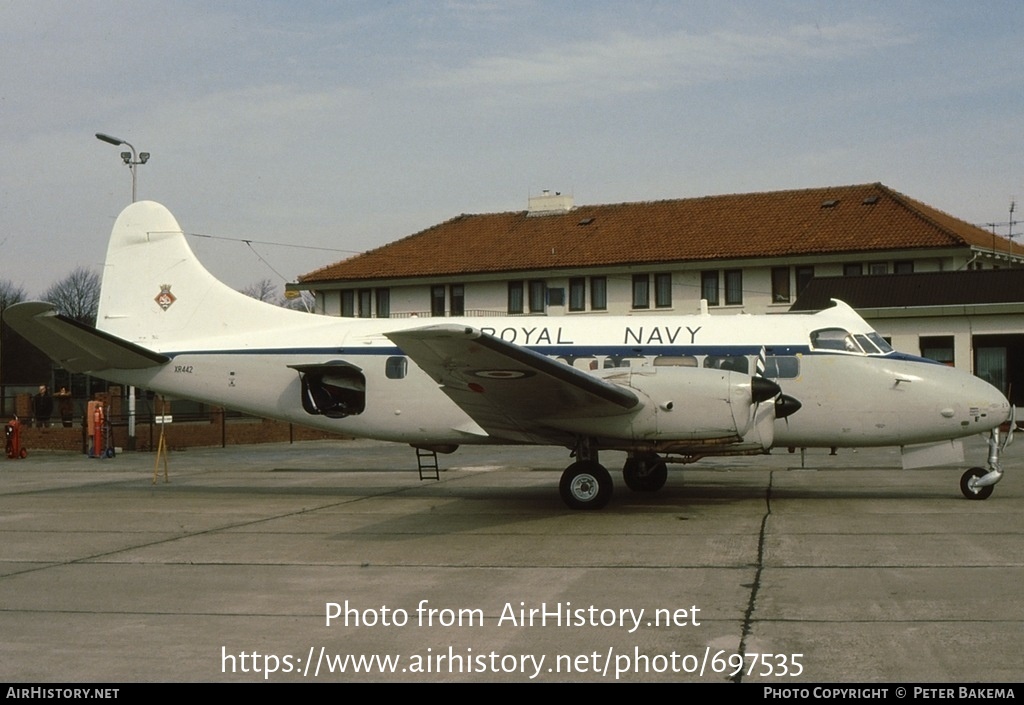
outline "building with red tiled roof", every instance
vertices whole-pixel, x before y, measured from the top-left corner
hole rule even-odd
[[[394,242],[306,274],[292,287],[314,291],[320,312],[334,315],[371,316],[506,314],[665,313],[694,311],[704,298],[713,312],[786,310],[812,277],[846,275],[949,271],[1007,266],[1011,262],[1024,263],[1024,251],[1009,241],[877,183],[859,185],[632,203],[575,206],[571,197],[547,192],[530,199],[528,210],[474,215],[464,214]]]

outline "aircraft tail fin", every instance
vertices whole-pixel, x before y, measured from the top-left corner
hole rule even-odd
[[[218,280],[203,267],[190,248],[176,219],[163,205],[150,201],[141,201],[128,206],[116,220],[110,238],[104,268],[97,322],[98,329],[149,348],[162,349],[180,346],[182,342],[201,347],[203,339],[297,323],[295,317],[309,315],[260,302],[232,289]]]

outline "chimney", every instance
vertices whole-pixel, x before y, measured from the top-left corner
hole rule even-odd
[[[574,200],[572,196],[565,196],[558,192],[553,193],[548,190],[543,190],[541,195],[529,197],[527,216],[532,217],[563,214],[567,213],[573,209],[574,205]]]

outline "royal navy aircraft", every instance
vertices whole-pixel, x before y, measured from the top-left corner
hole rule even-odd
[[[814,314],[707,315],[630,317],[594,316],[471,318],[341,319],[284,309],[252,299],[219,282],[198,262],[174,216],[159,203],[142,201],[125,208],[114,225],[106,257],[96,329],[59,315],[51,304],[30,301],[7,309],[7,323],[67,369],[158,392],[348,435],[402,442],[426,452],[449,452],[463,444],[541,444],[569,448],[572,460],[560,479],[560,495],[574,509],[598,509],[610,501],[613,483],[598,454],[608,451],[624,452],[623,482],[634,491],[656,491],[666,482],[667,462],[686,463],[711,455],[764,454],[775,448],[902,446],[905,467],[944,464],[956,457],[959,437],[989,433],[988,467],[967,470],[959,483],[965,497],[985,499],[1001,476],[998,427],[1012,418],[1012,407],[1000,391],[968,373],[895,351],[845,303]]]

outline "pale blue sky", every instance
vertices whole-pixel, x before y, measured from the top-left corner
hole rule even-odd
[[[462,213],[524,210],[528,196],[547,188],[573,194],[577,203],[611,203],[878,181],[971,222],[1007,221],[1010,199],[1024,197],[1024,2],[1003,2],[497,2],[153,2],[0,0],[0,154],[0,275],[37,294],[77,265],[100,266],[112,221],[130,198],[130,177],[115,148],[93,138],[96,131],[115,135],[154,155],[139,171],[139,197],[165,202],[188,232],[358,251],[374,247]],[[241,243],[192,240],[207,266],[235,287],[277,276]],[[258,253],[288,279],[345,256],[334,252],[262,246]]]

